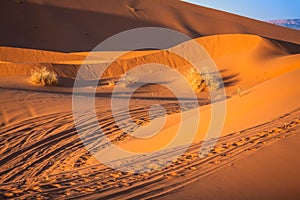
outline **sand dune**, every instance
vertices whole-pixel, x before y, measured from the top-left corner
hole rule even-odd
[[[277,142],[276,143],[266,147],[255,153],[243,158],[235,163],[226,166],[221,170],[202,178],[202,179],[194,184],[187,186],[185,190],[174,192],[161,198],[170,200],[173,199],[223,199],[281,199],[285,198],[298,200],[299,192],[297,185],[299,185],[299,175],[298,170],[299,164],[298,159],[299,161],[299,134],[297,134]],[[293,168],[290,167],[290,163],[293,163]],[[274,155],[271,158],[270,155]]]
[[[265,39],[255,35],[234,34],[209,36],[195,39],[207,52],[213,59],[224,77],[228,77],[230,83],[227,89],[229,95],[233,95],[240,87],[244,90],[254,86],[257,84],[275,77],[281,74],[297,69],[299,65],[299,55],[291,55],[285,51],[283,47],[276,42]],[[115,53],[108,53],[94,52],[89,56],[87,61],[84,61],[88,53],[74,54],[58,53],[42,51],[2,47],[3,55],[1,59],[1,72],[0,76],[16,75],[29,76],[32,69],[44,66],[54,71],[61,77],[74,80],[81,63],[85,62],[86,64],[95,65],[100,67],[111,60]],[[172,67],[180,72],[184,72],[190,64],[178,56],[171,53],[167,50],[161,50],[159,51],[136,51],[127,53],[112,63],[103,75],[103,78],[118,77],[136,66],[151,63],[157,63]],[[12,57],[16,54],[21,54],[21,56]],[[192,49],[189,53],[192,55]],[[196,60],[197,55],[194,55]],[[172,47],[177,48],[178,46]]]
[[[218,191],[231,198],[240,198],[247,194],[249,187],[255,186],[251,193],[254,198],[292,198],[299,188],[298,180],[286,178],[296,174],[295,166],[290,162],[295,161],[297,148],[294,139],[298,141],[300,126],[300,90],[298,83],[300,72],[300,32],[242,17],[174,0],[118,0],[104,1],[92,0],[87,3],[83,0],[73,1],[28,0],[24,1],[4,1],[1,10],[0,24],[3,28],[0,33],[0,193],[0,199],[13,198],[27,199],[31,198],[52,199],[61,198],[84,199],[152,199],[186,197],[193,198],[220,198]],[[176,49],[192,56],[195,60],[199,59],[187,40],[172,44],[161,50],[143,50],[127,52],[122,49],[88,52],[100,42],[112,35],[128,29],[146,26],[158,26],[177,30],[190,36],[206,50],[216,64],[224,82],[226,98],[211,103],[208,90],[197,94],[197,102],[191,102],[181,83],[171,72],[173,68],[182,74],[192,67],[190,63],[172,52]],[[171,162],[166,163],[167,158],[171,158],[184,148],[185,136],[180,146],[164,149],[163,154],[131,157],[127,160],[114,160],[118,164],[125,164],[130,170],[123,172],[110,168],[97,160],[87,149],[75,126],[72,105],[73,85],[80,66],[100,69],[112,62],[101,78],[91,72],[77,79],[82,85],[77,86],[83,96],[95,92],[96,117],[106,137],[117,146],[133,152],[152,152],[171,141],[178,129],[182,115],[188,116],[185,120],[191,124],[200,111],[200,122],[186,127],[184,136],[191,134],[191,129],[197,125],[197,134],[188,150]],[[115,119],[111,109],[111,98],[113,89],[124,86],[115,85],[122,75],[139,65],[155,63],[171,67],[167,69],[150,65],[137,72],[151,83],[153,77],[169,84],[170,88],[155,84],[147,84],[136,90],[129,103],[129,113],[133,124],[128,122],[126,110],[117,110],[119,118]],[[209,150],[203,140],[211,121],[211,107],[226,102],[227,111],[224,126],[216,144]],[[52,87],[33,86],[29,81],[32,70],[43,67],[58,74],[59,85]],[[137,139],[131,135],[150,124],[154,124],[150,129],[164,122],[162,116],[167,121],[158,135],[145,139]],[[85,130],[95,131],[99,129],[87,114],[79,118]],[[98,151],[113,160],[111,145],[107,143],[99,147]],[[148,110],[159,113],[161,107],[152,107],[158,104],[164,107],[166,113],[151,120]],[[183,91],[184,103],[183,109],[171,88]],[[126,86],[123,92],[116,93],[116,99],[126,99],[131,88]],[[281,177],[282,183],[274,183],[270,177]],[[93,135],[88,140],[96,142],[103,139]],[[100,78],[98,85],[94,88],[96,78]],[[226,185],[220,188],[216,180]],[[278,188],[278,192],[271,191],[270,187]],[[213,126],[212,135],[218,137]],[[293,188],[282,192],[279,188]],[[178,193],[171,193],[180,188],[184,188]],[[280,152],[286,147],[286,156]],[[228,174],[233,184],[228,184]],[[264,159],[272,159],[267,165]],[[284,172],[278,164],[287,168]],[[258,169],[257,164],[267,167]],[[204,194],[199,194],[199,185]],[[114,56],[121,55],[118,59],[113,60]],[[244,177],[239,179],[235,172]],[[204,146],[206,151],[198,152]],[[237,193],[236,186],[243,194]],[[259,179],[253,177],[257,172]],[[149,170],[144,172],[137,169]]]
[[[3,2],[1,9],[1,15],[0,22],[4,28],[0,34],[0,41],[1,46],[21,47],[37,49],[71,52],[78,51],[87,51],[91,50],[102,41],[111,36],[125,30],[141,27],[164,27],[179,31],[193,38],[211,35],[241,33],[258,35],[264,37],[282,41],[286,48],[293,52],[300,52],[299,46],[290,43],[300,44],[299,31],[289,29],[223,12],[194,5],[177,0],[150,0],[146,1],[120,0],[110,0],[109,2],[104,0],[91,0],[88,4],[83,0],[74,1],[70,0],[63,1],[37,0],[27,0],[20,4],[16,1],[11,0]]]
[[[72,61],[84,60],[85,56],[69,54],[63,53],[46,51],[30,49],[15,48],[7,47],[0,47],[1,61],[9,62],[22,63],[45,63],[68,62],[72,63]]]
[[[300,74],[299,68],[298,70],[290,72],[258,85],[245,92],[242,96],[238,95],[228,100],[226,104],[226,119],[221,134],[223,136],[243,130],[247,129],[249,127],[254,127],[273,120],[278,116],[283,116],[284,114],[292,112],[300,103],[299,99],[300,89],[295,84]],[[180,128],[180,122],[182,122],[182,113],[178,114],[174,114],[168,117],[165,124],[166,127],[157,134],[149,139],[133,139],[121,144],[122,149],[125,149],[132,152],[138,151],[139,152],[152,152],[166,145],[170,140],[176,136],[177,132]],[[201,118],[198,129],[197,134],[194,139],[195,144],[206,139],[212,139],[219,136],[217,133],[212,133],[215,131],[213,127],[209,129],[212,120],[216,120],[216,118],[212,119],[212,111],[211,105],[206,106],[202,106],[199,113]],[[198,111],[192,110],[187,111],[191,113],[184,123],[195,122],[189,118],[196,118]],[[281,92],[266,93],[266,91],[273,89]],[[154,123],[162,119],[153,119]],[[206,138],[208,134],[212,136],[210,138]],[[281,102],[289,102],[288,104],[284,104]],[[146,144],[153,144],[150,146]],[[261,112],[257,112],[258,109]],[[261,113],[265,113],[262,116]]]
[[[254,35],[219,35],[196,39],[207,51],[215,61],[220,69],[224,71],[223,75],[236,74],[237,83],[225,87],[232,98],[227,100],[228,111],[224,129],[219,143],[208,157],[201,158],[197,157],[203,135],[209,121],[209,105],[200,107],[201,115],[204,116],[193,148],[177,161],[165,169],[139,175],[121,174],[117,171],[108,168],[93,158],[84,148],[74,128],[71,104],[71,88],[43,88],[27,84],[29,72],[31,68],[45,65],[51,69],[56,70],[60,76],[72,78],[76,73],[79,66],[72,64],[57,64],[70,59],[83,59],[72,54],[54,54],[48,53],[44,61],[49,63],[41,63],[35,58],[39,55],[34,51],[23,49],[31,63],[24,63],[23,57],[2,61],[2,76],[6,76],[9,81],[2,77],[1,88],[1,127],[1,171],[2,183],[0,187],[1,193],[7,197],[12,196],[27,197],[31,196],[52,197],[71,196],[79,198],[119,198],[160,196],[186,184],[198,180],[204,172],[195,170],[200,167],[208,171],[214,171],[226,163],[230,163],[243,156],[244,149],[257,149],[280,136],[286,134],[286,130],[297,127],[299,112],[294,110],[299,107],[299,89],[296,84],[299,76],[299,55],[290,55],[276,43]],[[170,94],[154,86],[147,86],[139,98],[132,100],[131,115],[136,123],[141,125],[149,123],[148,109],[151,105],[159,103],[165,106],[167,113],[172,114],[166,118],[173,124],[152,139],[152,147],[134,140],[116,127],[108,105],[110,101],[103,93],[112,91],[109,87],[99,86],[99,97],[96,102],[96,109],[106,134],[122,148],[137,151],[131,147],[140,147],[138,151],[147,151],[156,149],[167,138],[171,138],[180,121],[176,112],[180,111],[177,100],[146,98],[161,90],[160,95],[166,96]],[[168,54],[166,50],[147,53],[141,52],[129,53],[119,59],[117,63],[112,65],[106,77],[118,76],[133,67],[146,61],[168,64],[175,68],[188,67],[185,62],[173,55]],[[158,159],[157,167],[163,164],[160,157],[144,160],[136,159],[131,164],[137,164],[142,162],[145,167],[153,168],[153,160]],[[24,79],[16,80],[10,78],[21,74],[26,75]],[[245,87],[245,91],[237,92],[237,87]],[[84,119],[87,126],[89,126],[89,119]],[[264,128],[270,135],[265,137]],[[118,177],[111,180],[105,177]],[[124,66],[120,70],[116,70],[119,66]],[[27,66],[27,71],[20,67]],[[200,105],[208,102],[200,101]],[[281,102],[290,102],[285,105]],[[96,53],[101,57],[101,52]],[[21,180],[26,180],[25,185]],[[90,129],[96,128],[90,125]],[[234,39],[235,45],[231,44]],[[150,184],[149,188],[144,186]]]

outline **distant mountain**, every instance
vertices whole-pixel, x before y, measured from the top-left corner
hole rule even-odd
[[[284,19],[280,20],[272,20],[267,22],[274,24],[281,26],[287,27],[293,29],[300,30],[300,19]]]

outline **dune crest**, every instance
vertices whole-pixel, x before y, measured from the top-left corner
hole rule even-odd
[[[289,52],[300,52],[299,48],[296,44],[300,44],[300,32],[298,31],[251,19],[228,13],[194,5],[177,0],[139,0],[135,1],[129,0],[90,0],[88,4],[83,0],[74,1],[70,0],[61,1],[55,0],[27,0],[20,4],[16,1],[11,0],[3,2],[1,13],[0,23],[6,28],[0,32],[1,46],[21,47],[37,49],[69,52],[80,51],[89,51],[105,39],[123,31],[135,28],[144,27],[162,27],[176,30],[193,38],[204,36],[224,34],[252,34],[280,41]],[[10,18],[9,23],[6,19]],[[171,46],[165,46],[166,49]]]
[[[286,178],[272,186],[291,186],[294,190],[285,190],[291,195],[299,193],[300,178],[291,180],[291,173],[297,174],[294,163],[300,166],[295,153],[298,149],[295,141],[299,140],[300,126],[300,89],[298,84],[300,75],[300,32],[251,19],[175,0],[28,0],[8,0],[2,2],[0,22],[2,28],[0,32],[0,199],[163,199],[165,194],[174,199],[180,197],[174,191],[211,175],[217,178],[209,181],[208,197],[216,197],[214,188],[227,188],[227,194],[240,198],[240,194],[230,193],[237,188],[224,187],[214,181],[219,178],[234,180],[234,186],[243,187],[243,191],[248,190],[243,183],[251,181],[257,190],[251,192],[256,198],[263,180],[274,181],[270,178],[279,175]],[[165,48],[157,50],[144,49],[128,52],[124,49],[103,49],[97,52],[89,52],[98,44],[112,35],[137,27],[162,27],[176,30],[187,35],[204,48],[214,62],[203,60],[205,53],[197,55],[190,41],[161,41]],[[189,82],[174,75],[175,70],[183,75],[190,71],[194,72],[190,62],[174,53],[174,49],[191,55],[192,60],[217,65],[217,70],[207,73],[203,70],[193,83],[202,85],[205,76],[217,85],[213,90],[225,89],[226,95],[215,100],[211,97],[207,86],[195,95],[195,101],[191,101],[191,93],[183,86]],[[224,126],[219,135],[216,124],[222,120],[219,113],[212,119],[212,107],[225,102],[227,109]],[[186,123],[178,144],[163,149],[173,138],[181,124],[182,115]],[[97,154],[126,168],[123,172],[110,167],[96,158]],[[116,146],[139,155],[119,158],[111,148]],[[279,167],[258,169],[262,160],[273,159],[267,166],[271,166],[275,163],[283,163],[284,169]],[[184,197],[198,192],[200,183],[188,190],[183,191]],[[128,109],[122,107],[124,102],[113,104],[112,100],[128,98]],[[224,86],[211,77],[219,72],[223,78]],[[268,191],[267,197],[281,197],[281,191]],[[97,77],[92,69],[106,69],[101,77]],[[88,109],[76,119],[76,107]],[[43,69],[34,73],[37,86],[29,81],[33,70]],[[88,69],[85,74],[76,77],[81,65]],[[129,71],[139,66],[146,66],[135,71],[139,78]],[[91,134],[82,138],[79,129]],[[190,141],[189,137],[194,131],[197,136]],[[95,119],[88,114],[92,113],[95,105]],[[88,105],[90,99],[94,99],[92,107]],[[80,93],[74,98],[73,89]],[[259,178],[255,179],[254,171],[259,173]],[[200,115],[200,122],[192,120]],[[150,155],[138,154],[155,151]],[[174,91],[180,91],[180,99]],[[161,147],[162,154],[155,153]],[[78,97],[80,105],[74,103]],[[281,153],[282,147],[289,149]],[[45,78],[40,80],[41,71]],[[113,60],[116,55],[121,55],[118,59]],[[228,179],[232,172],[234,179]],[[152,80],[160,80],[155,85]],[[157,131],[161,124],[163,129]],[[280,141],[280,145],[272,144]],[[195,195],[196,199],[203,197]],[[290,163],[286,164],[285,157]]]

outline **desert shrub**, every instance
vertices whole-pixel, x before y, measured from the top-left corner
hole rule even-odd
[[[185,74],[187,80],[190,85],[195,92],[200,92],[204,90],[205,88],[205,81],[202,76],[201,73],[200,73],[194,68],[190,68]]]
[[[192,88],[195,92],[201,92],[205,90],[206,89],[212,90],[216,90],[220,88],[221,86],[221,81],[215,76],[207,70],[205,69],[199,73],[198,70],[194,68],[189,68],[185,74],[187,80]]]
[[[247,94],[247,90],[243,87],[242,86],[238,86],[237,88],[236,86],[236,89],[230,92],[228,95],[230,97],[238,96],[241,97]]]
[[[123,77],[121,81],[120,80],[120,85],[122,85],[124,87],[128,87],[132,85],[138,81],[138,78],[136,76],[130,75],[126,73]]]
[[[114,87],[115,86],[115,82],[113,80],[109,80],[107,84],[108,84],[109,87]]]
[[[210,90],[215,90],[220,89],[221,85],[221,82],[220,77],[218,77],[212,73],[207,71],[208,70],[205,70],[201,73],[203,78],[204,79],[207,86]]]
[[[246,94],[246,89],[242,87],[238,87],[237,90],[237,95],[241,96],[240,97]]]
[[[39,69],[32,70],[30,80],[33,84],[45,86],[53,86],[58,85],[58,81],[57,76],[55,73],[48,70],[47,69],[46,67],[43,67]]]
[[[129,86],[137,82],[138,80],[138,78],[134,76],[128,75],[126,75],[125,78],[124,83],[125,81],[125,86]]]

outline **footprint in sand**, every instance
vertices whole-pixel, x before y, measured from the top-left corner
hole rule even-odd
[[[223,153],[221,154],[220,155],[220,156],[224,157],[228,157],[227,158],[232,156],[232,154],[230,153]]]
[[[202,158],[204,158],[210,155],[208,153],[200,152],[199,155],[200,160]]]
[[[57,188],[62,188],[62,186],[58,184],[53,184],[52,186],[56,187]]]
[[[178,160],[174,160],[172,163],[175,165],[179,165],[182,164],[182,161]]]
[[[4,192],[4,196],[9,197],[13,197],[14,195],[14,194],[10,192],[6,192],[5,194]]]
[[[25,191],[20,189],[14,188],[12,188],[12,192],[15,194],[20,194],[24,192]]]
[[[215,160],[217,161],[212,161],[208,163],[212,165],[213,164],[218,164],[222,162],[219,160]]]
[[[147,166],[147,168],[151,170],[155,170],[159,169],[160,166],[157,164],[154,163]]]
[[[217,153],[220,153],[224,151],[224,149],[225,151],[227,147],[228,148],[227,146],[226,148],[220,147],[215,147],[214,151]]]
[[[165,175],[167,176],[165,177],[169,178],[181,176],[177,173],[175,172],[171,172]]]
[[[254,151],[258,148],[254,147],[251,147],[244,150],[250,151]]]
[[[38,186],[33,186],[31,189],[35,191],[41,192],[42,191],[40,187]]]
[[[196,170],[198,169],[194,166],[192,166],[187,168],[190,170]]]
[[[110,176],[116,179],[120,177],[120,173],[114,173],[110,174]]]
[[[87,188],[83,188],[83,191],[86,192],[93,192],[97,189],[89,187],[88,187]]]

